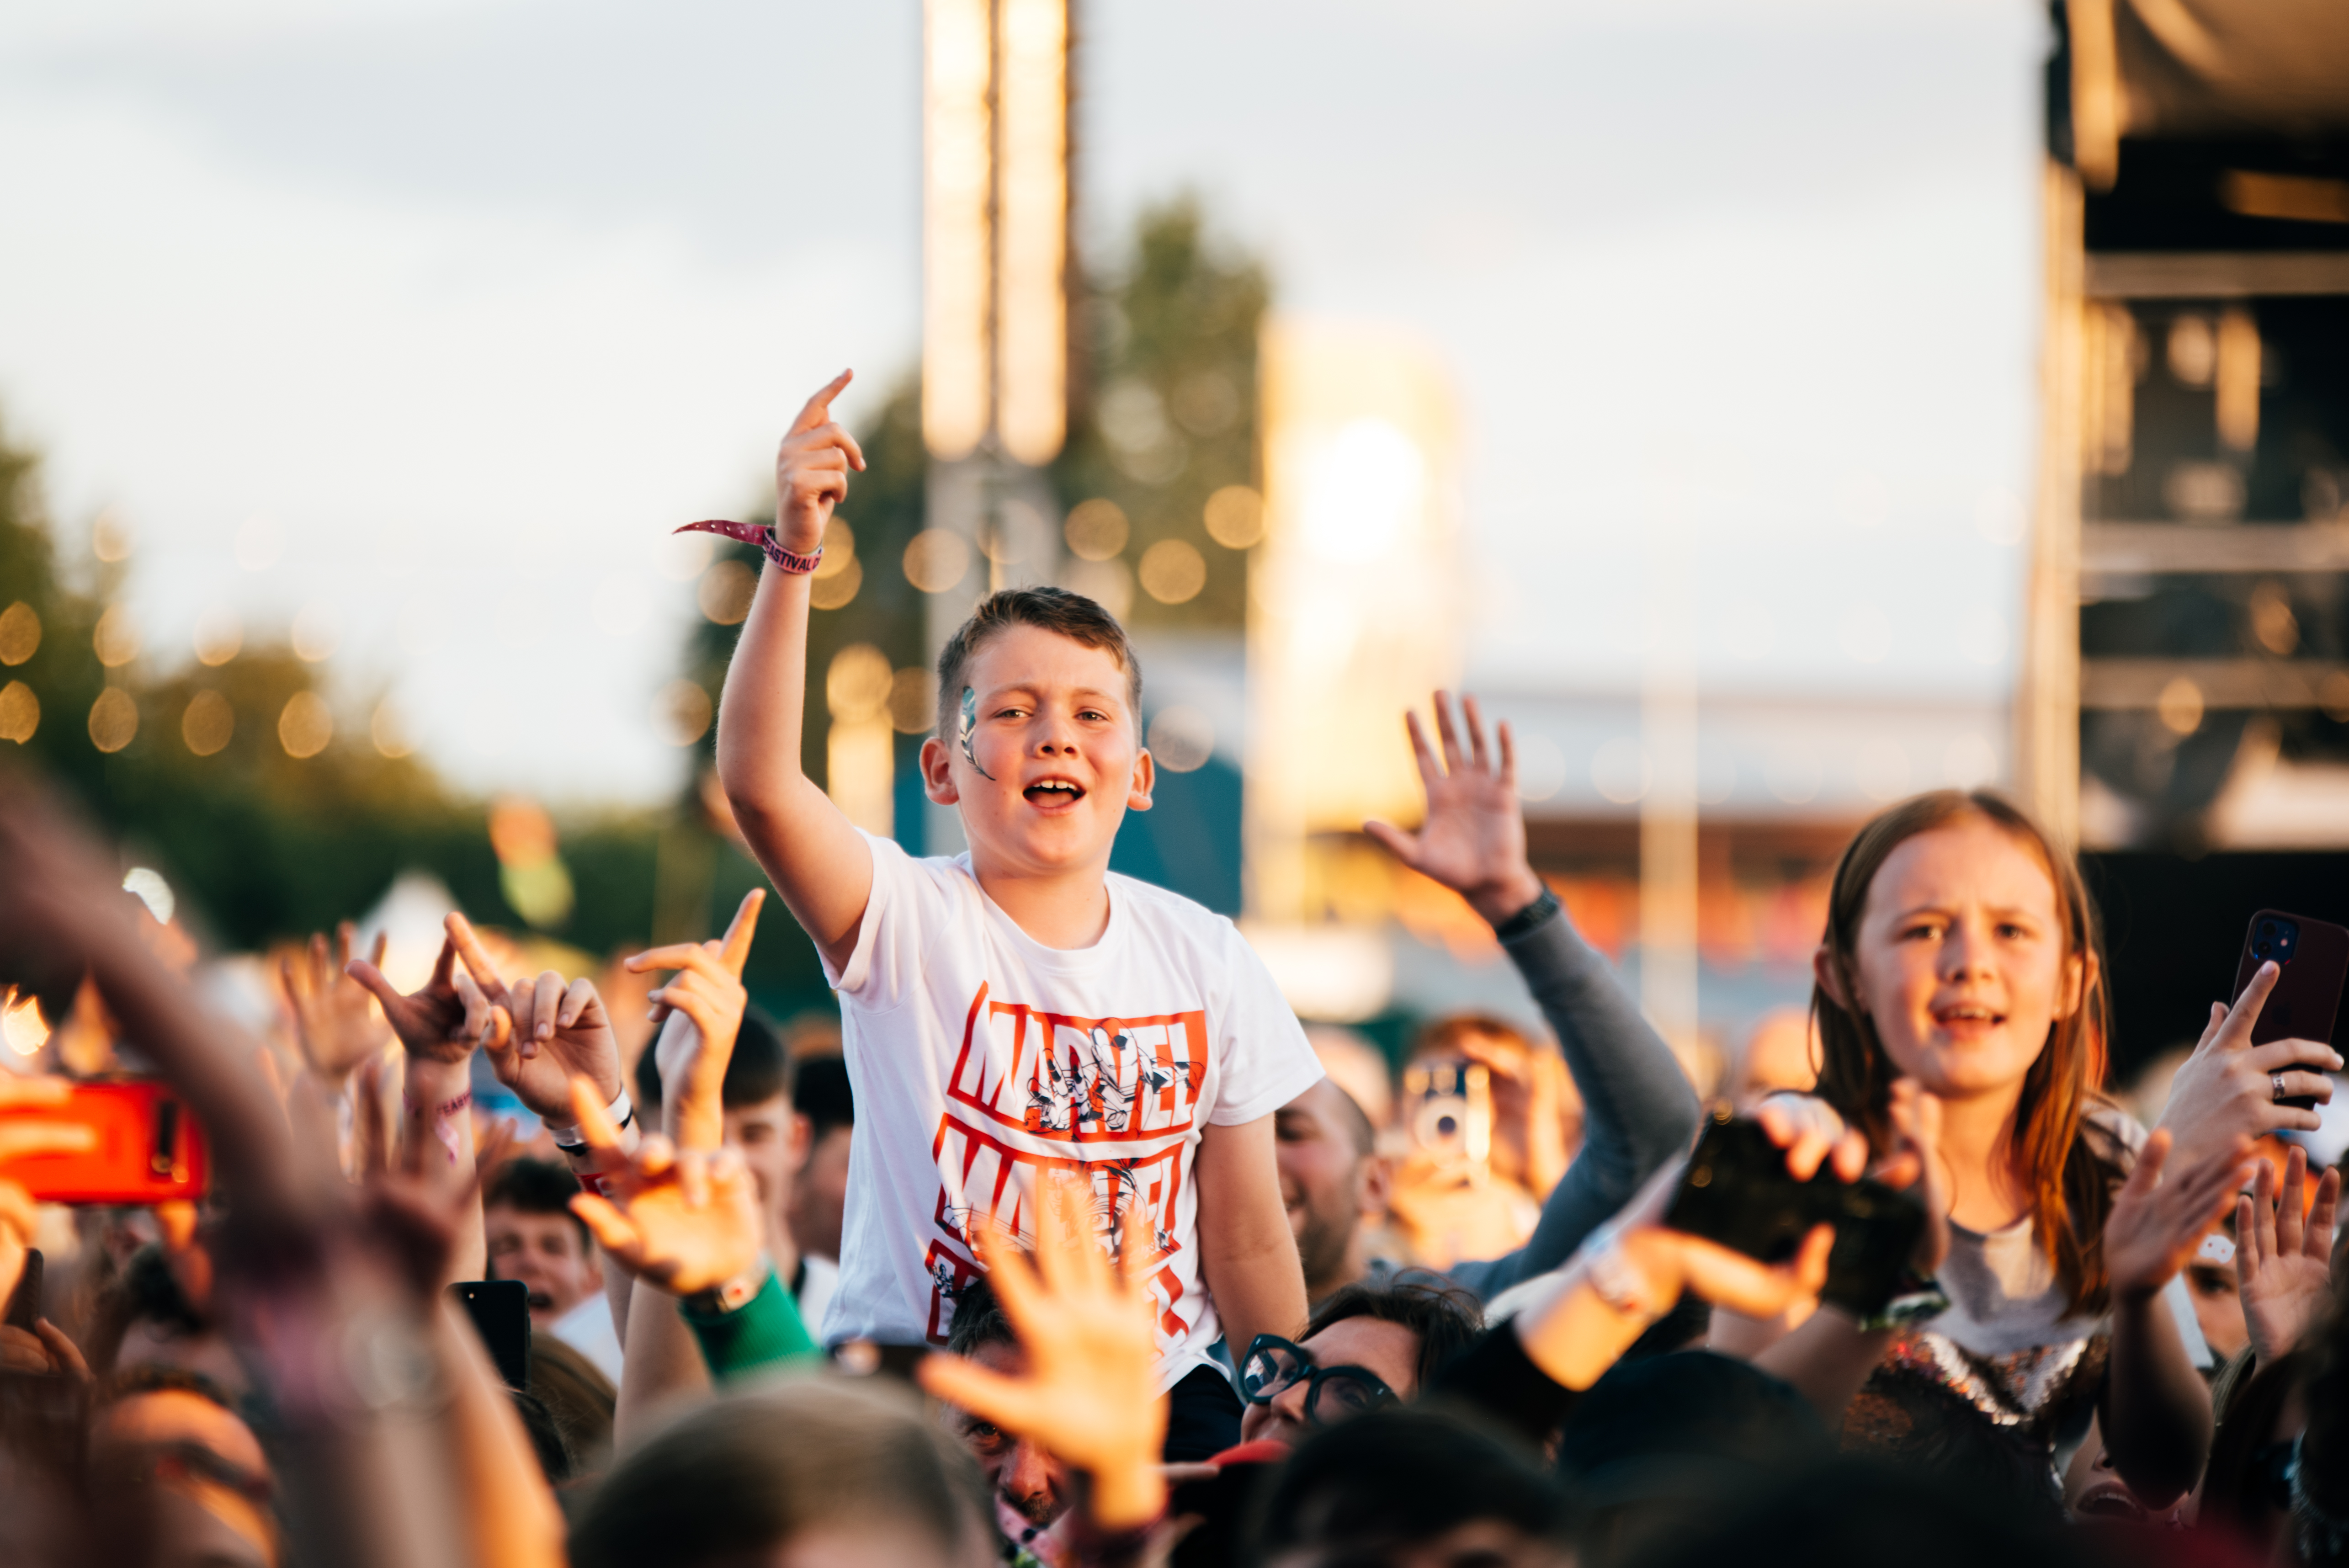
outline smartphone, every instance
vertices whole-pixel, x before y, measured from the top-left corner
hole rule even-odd
[[[160,1079],[133,1078],[78,1082],[62,1107],[25,1109],[20,1114],[82,1123],[96,1133],[95,1146],[83,1152],[26,1156],[10,1162],[8,1174],[36,1200],[64,1203],[137,1206],[202,1197],[209,1184],[209,1150],[202,1128],[171,1086]]]
[[[1489,1069],[1463,1057],[1415,1060],[1403,1069],[1404,1119],[1415,1143],[1444,1164],[1483,1167],[1490,1161],[1493,1124]]]
[[[18,1284],[7,1301],[3,1320],[5,1326],[32,1333],[36,1320],[41,1315],[44,1267],[44,1256],[39,1249],[27,1249]]]
[[[2330,1044],[2345,982],[2349,980],[2349,927],[2264,908],[2251,917],[2230,1000],[2239,999],[2261,965],[2271,960],[2279,965],[2279,976],[2252,1027],[2251,1044],[2263,1044],[2293,1037]],[[2311,1109],[2317,1102],[2311,1097],[2292,1097],[2281,1103]]]
[[[460,1281],[450,1287],[469,1315],[501,1377],[510,1389],[523,1390],[528,1387],[532,1326],[528,1308],[526,1285],[517,1280]]]
[[[1756,1122],[1740,1119],[1726,1100],[1713,1106],[1664,1221],[1667,1225],[1711,1240],[1768,1264],[1790,1259],[1813,1226],[1824,1222],[1834,1225],[1835,1240],[1821,1298],[1863,1317],[1880,1312],[1891,1297],[1926,1229],[1927,1213],[1917,1196],[1869,1179],[1846,1184],[1824,1165],[1809,1181],[1798,1181],[1785,1168],[1785,1154]]]

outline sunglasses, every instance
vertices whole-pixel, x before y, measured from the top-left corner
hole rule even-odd
[[[1319,1367],[1300,1346],[1278,1336],[1261,1334],[1252,1341],[1240,1367],[1241,1390],[1248,1402],[1265,1406],[1302,1379],[1308,1385],[1303,1408],[1308,1419],[1318,1425],[1361,1414],[1396,1401],[1395,1393],[1374,1374],[1358,1366]]]

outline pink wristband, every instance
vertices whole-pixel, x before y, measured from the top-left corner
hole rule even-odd
[[[805,574],[814,573],[823,554],[821,545],[813,553],[802,554],[782,548],[778,542],[771,526],[748,524],[723,520],[706,520],[679,527],[673,532],[705,531],[758,545],[771,562],[788,574]]]

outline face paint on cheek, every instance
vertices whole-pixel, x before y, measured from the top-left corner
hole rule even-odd
[[[972,769],[982,778],[993,781],[993,776],[988,773],[976,758],[973,742],[977,721],[976,697],[972,688],[966,686],[961,693],[958,735],[960,749]]]

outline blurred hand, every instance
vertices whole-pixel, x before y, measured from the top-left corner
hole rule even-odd
[[[2236,1264],[2240,1295],[2251,1344],[2260,1365],[2266,1365],[2295,1347],[2329,1297],[2331,1254],[2342,1179],[2338,1169],[2328,1170],[2317,1186],[2313,1207],[2306,1207],[2307,1151],[2296,1145],[2290,1150],[2279,1205],[2273,1167],[2264,1159],[2254,1161],[2252,1191],[2236,1199]]]
[[[93,1378],[86,1359],[72,1339],[46,1317],[39,1317],[30,1332],[12,1326],[0,1326],[0,1370],[68,1377],[87,1384]]]
[[[849,469],[863,471],[866,464],[857,443],[845,428],[831,419],[830,405],[853,379],[853,371],[843,371],[809,398],[780,445],[776,466],[776,538],[781,547],[804,555],[818,549],[835,506],[845,498]]]
[[[2343,1058],[2325,1043],[2292,1038],[2254,1047],[2250,1037],[2280,972],[2272,962],[2261,965],[2232,1008],[2215,1003],[2197,1048],[2175,1075],[2158,1125],[2171,1131],[2178,1158],[2194,1161],[2236,1142],[2285,1130],[2313,1130],[2322,1124],[2317,1111],[2278,1104],[2274,1080],[2281,1076],[2286,1095],[2329,1101],[2333,1085],[2326,1072],[2343,1067]]]
[[[661,967],[678,972],[648,995],[651,1003],[671,1010],[653,1047],[662,1084],[665,1118],[683,1147],[715,1148],[723,1140],[722,1085],[749,1000],[740,977],[750,953],[765,892],[755,888],[744,898],[722,939],[656,948],[626,959],[626,967],[634,973]]]
[[[661,1133],[644,1135],[633,1155],[623,1150],[598,1092],[583,1078],[573,1080],[573,1103],[577,1127],[596,1154],[607,1197],[584,1192],[571,1199],[571,1205],[602,1246],[638,1276],[674,1295],[688,1295],[722,1285],[748,1274],[759,1263],[762,1232],[752,1178],[737,1149],[707,1145],[678,1149]]]
[[[417,992],[404,995],[397,991],[372,961],[352,959],[347,965],[347,974],[376,996],[388,1023],[410,1057],[449,1064],[462,1063],[485,1038],[493,1026],[491,1005],[455,971],[457,950],[453,940],[445,940],[429,977]]]
[[[291,958],[281,962],[281,979],[294,1017],[296,1042],[311,1072],[337,1084],[362,1060],[390,1042],[394,1032],[369,990],[350,972],[354,925],[347,920],[337,925],[331,959],[325,936],[314,934],[299,964]],[[369,956],[369,966],[378,970],[388,945],[388,933],[378,933]]]
[[[1164,1511],[1166,1490],[1158,1466],[1168,1408],[1157,1392],[1154,1303],[1133,1271],[1154,1251],[1138,1205],[1122,1216],[1123,1269],[1113,1265],[1092,1234],[1087,1197],[1071,1181],[1040,1181],[1036,1257],[1032,1263],[1012,1239],[984,1224],[972,1226],[972,1237],[998,1298],[1018,1335],[1029,1366],[1023,1377],[1006,1376],[954,1355],[932,1355],[918,1365],[916,1377],[926,1391],[1008,1431],[1028,1436],[1091,1479],[1092,1520],[1104,1530],[1133,1530],[1153,1521]]]
[[[585,1077],[603,1096],[598,1105],[610,1105],[623,1088],[617,1042],[603,1003],[592,982],[585,977],[567,983],[557,971],[544,971],[533,981],[508,987],[466,918],[453,911],[445,921],[450,941],[465,965],[458,984],[475,986],[486,1002],[489,1026],[482,1038],[497,1078],[550,1127],[573,1125],[569,1084],[574,1077]]]
[[[1469,747],[1464,754],[1448,693],[1434,694],[1434,708],[1442,748],[1441,764],[1431,750],[1416,712],[1405,714],[1405,722],[1428,804],[1421,830],[1410,834],[1382,820],[1365,821],[1364,830],[1392,852],[1403,864],[1459,892],[1489,922],[1503,922],[1538,899],[1544,888],[1527,861],[1522,808],[1517,796],[1513,739],[1508,725],[1499,725],[1497,752],[1488,749],[1478,705],[1472,696],[1463,701]]]
[[[2240,1138],[2190,1162],[2180,1157],[2165,1181],[2164,1169],[2172,1163],[2172,1133],[2165,1127],[2152,1132],[2116,1199],[2104,1228],[2104,1254],[2115,1302],[2142,1302],[2162,1289],[2195,1252],[2204,1233],[2221,1216],[2251,1173],[2244,1168],[2250,1141]]]
[[[1561,1055],[1537,1045],[1528,1048],[1485,1036],[1466,1034],[1456,1044],[1460,1054],[1487,1068],[1498,1172],[1521,1183],[1537,1200],[1545,1199],[1564,1173],[1571,1157],[1567,1138],[1566,1108],[1572,1091],[1570,1077]]]

